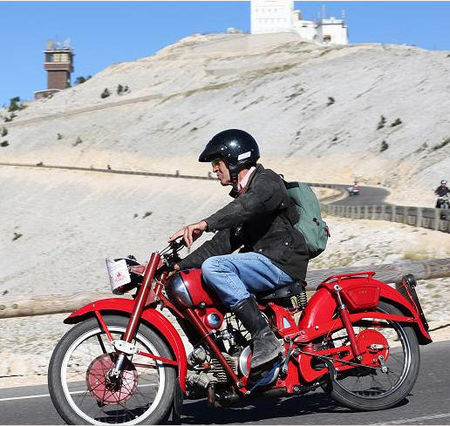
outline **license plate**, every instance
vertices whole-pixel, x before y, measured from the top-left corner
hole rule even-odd
[[[112,292],[115,293],[115,290],[124,285],[131,282],[131,279],[126,262],[124,259],[117,261],[112,260],[107,258],[106,260],[106,264],[110,281],[110,284]]]

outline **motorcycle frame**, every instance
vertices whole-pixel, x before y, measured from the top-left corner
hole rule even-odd
[[[346,361],[358,362],[359,352],[353,329],[352,324],[365,318],[390,320],[414,325],[420,344],[430,343],[431,339],[415,307],[397,291],[386,284],[373,278],[374,271],[331,276],[321,283],[304,310],[297,326],[288,310],[270,302],[264,309],[270,309],[274,314],[274,322],[284,340],[286,353],[295,345],[304,349],[292,354],[286,362],[287,372],[283,377],[279,377],[272,387],[276,389],[285,389],[288,394],[298,393],[302,386],[308,387],[329,371],[327,367],[320,370],[312,368],[311,363],[314,356],[331,356],[341,352],[348,353],[336,367],[341,370],[351,368]],[[149,326],[165,339],[171,349],[174,359],[165,358],[142,352],[138,354],[178,368],[178,378],[181,390],[186,393],[187,359],[184,345],[178,332],[166,317],[154,308],[157,301],[167,307],[178,317],[188,321],[194,328],[202,340],[206,342],[223,367],[239,394],[244,395],[251,393],[246,389],[247,377],[239,377],[228,364],[219,347],[211,336],[210,332],[193,308],[179,309],[161,293],[166,280],[165,275],[155,280],[158,267],[162,265],[159,253],[153,253],[145,269],[144,277],[135,299],[115,298],[105,299],[91,303],[72,313],[64,322],[69,323],[77,323],[89,316],[95,315],[101,328],[112,342],[113,338],[103,317],[104,314],[113,313],[129,316],[129,322],[122,340],[130,344],[135,337],[141,321]],[[345,327],[351,344],[330,350],[315,350],[312,345],[313,341]],[[387,300],[399,307],[404,315],[396,315],[379,312],[353,312],[347,308],[346,301],[353,309],[372,304],[374,309],[379,300]]]

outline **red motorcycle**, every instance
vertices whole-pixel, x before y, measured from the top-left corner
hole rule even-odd
[[[52,400],[59,414],[68,424],[137,423],[158,424],[170,419],[179,423],[183,399],[207,398],[212,406],[228,406],[238,401],[264,396],[291,396],[304,394],[320,387],[340,403],[356,410],[379,410],[394,406],[409,394],[417,378],[420,361],[419,344],[431,343],[427,323],[416,294],[414,276],[406,275],[397,290],[374,278],[374,272],[361,272],[331,276],[321,283],[308,302],[303,283],[256,295],[259,306],[284,347],[283,356],[255,380],[250,374],[252,343],[247,332],[237,320],[204,285],[200,270],[186,270],[169,277],[172,266],[179,261],[178,251],[184,246],[177,241],[159,253],[153,253],[145,267],[131,257],[114,261],[111,268],[115,281],[114,292],[120,294],[135,290],[134,298],[111,298],[92,302],[65,318],[65,323],[76,325],[66,333],[54,350],[49,367],[49,389]],[[170,312],[193,347],[188,357],[182,338],[170,319],[160,312],[164,307]]]

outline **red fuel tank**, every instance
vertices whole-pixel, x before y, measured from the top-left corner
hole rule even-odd
[[[217,306],[221,303],[220,302],[215,294],[211,294],[214,292],[207,288],[201,277],[201,269],[193,269],[180,272],[180,276],[182,279],[191,298],[193,306],[197,307],[204,303],[204,307]]]

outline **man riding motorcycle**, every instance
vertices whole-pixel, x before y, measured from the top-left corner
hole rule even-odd
[[[450,192],[450,190],[447,186],[447,181],[445,180],[441,180],[440,186],[436,188],[435,193],[438,197],[438,198],[436,202],[436,208],[441,208],[444,200],[442,199],[445,198]]]
[[[214,289],[223,304],[231,310],[250,333],[253,341],[253,354],[251,365],[253,371],[258,370],[277,358],[282,351],[278,340],[259,310],[252,294],[275,289],[305,278],[308,261],[308,251],[303,236],[291,225],[298,220],[298,214],[282,180],[279,175],[257,163],[259,156],[259,147],[254,138],[245,131],[230,128],[215,135],[209,142],[199,158],[199,162],[211,162],[213,171],[217,176],[223,186],[231,184],[233,188],[229,195],[235,199],[207,218],[196,223],[184,226],[171,237],[170,242],[182,236],[188,247],[192,246],[194,233],[200,234],[205,231],[216,233],[212,239],[204,243],[180,262],[177,269],[202,268],[203,278],[207,285]],[[239,248],[239,253],[231,254]]]

